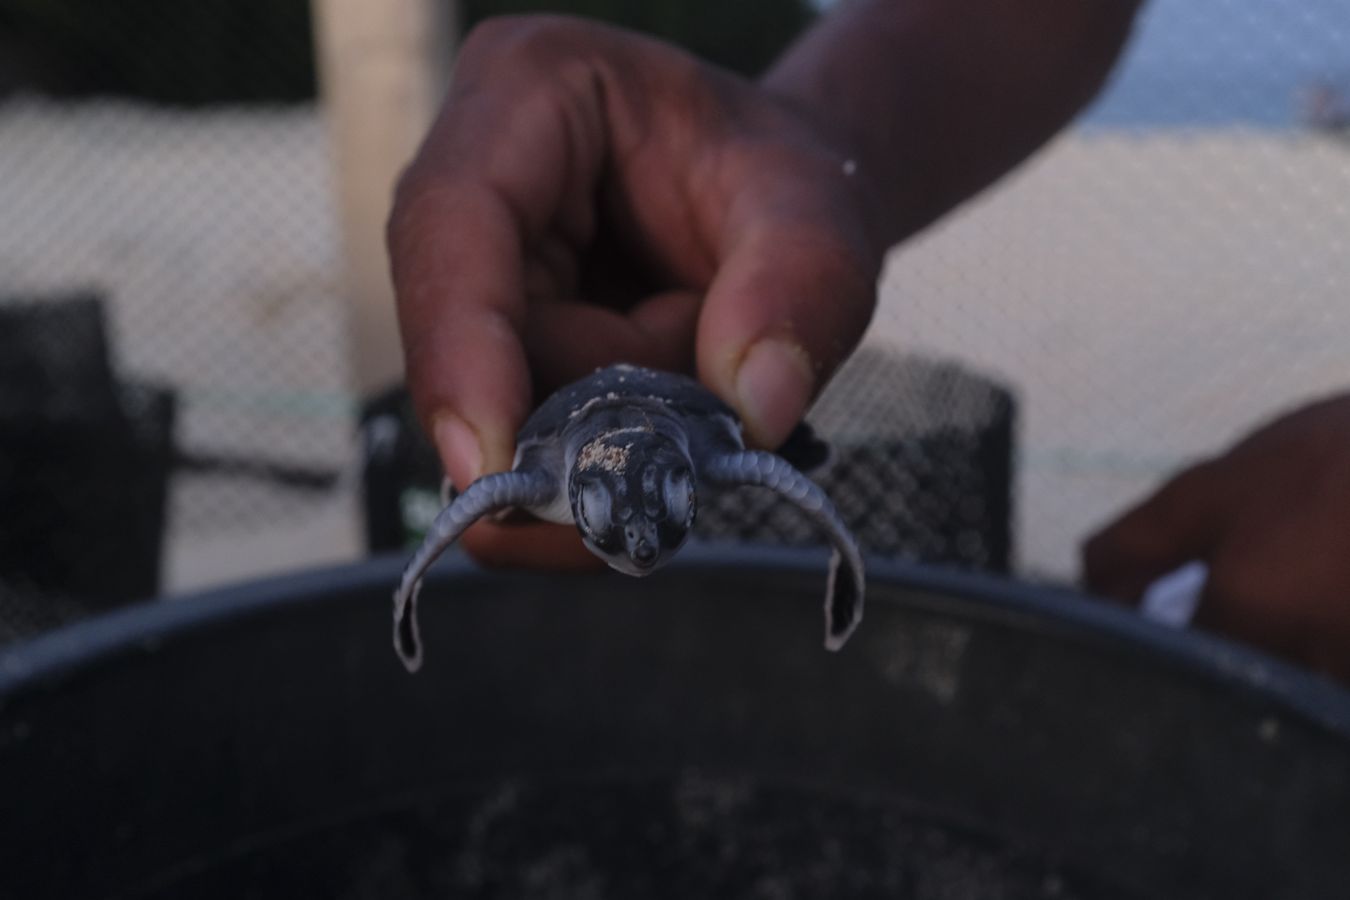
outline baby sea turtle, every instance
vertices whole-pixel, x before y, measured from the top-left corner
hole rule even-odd
[[[405,570],[394,598],[394,645],[409,672],[419,669],[422,655],[415,607],[422,577],[432,562],[478,518],[517,507],[551,522],[576,524],[586,546],[615,569],[639,577],[664,565],[683,544],[694,521],[698,486],[762,485],[794,503],[825,531],[833,546],[825,604],[825,648],[840,649],[862,618],[865,575],[859,547],[824,491],[779,455],[744,448],[739,418],[695,379],[624,364],[598,370],[550,396],[528,419],[519,433],[513,470],[480,477],[441,512]]]

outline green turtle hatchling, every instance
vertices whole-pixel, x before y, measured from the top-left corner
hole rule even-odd
[[[479,518],[516,507],[545,520],[576,525],[586,546],[613,568],[636,577],[649,574],[670,560],[686,539],[694,520],[698,486],[756,485],[771,489],[803,510],[827,535],[833,547],[825,603],[825,648],[840,649],[863,617],[864,567],[857,543],[824,491],[784,459],[773,453],[745,449],[739,417],[701,384],[685,376],[626,365],[602,368],[553,394],[528,418],[519,433],[513,469],[477,478],[440,513],[404,571],[394,598],[394,645],[408,671],[417,671],[423,658],[415,608],[422,577],[433,561]]]

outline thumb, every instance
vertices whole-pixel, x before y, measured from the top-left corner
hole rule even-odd
[[[751,229],[732,247],[710,289],[698,322],[696,342],[697,365],[701,379],[741,415],[752,443],[767,448],[778,447],[800,420],[818,390],[860,341],[876,305],[876,281],[881,262],[865,243],[815,225],[777,224]]]
[[[1164,575],[1193,560],[1206,560],[1218,542],[1224,494],[1213,461],[1190,467],[1171,479],[1152,496],[1086,541],[1082,550],[1083,577],[1085,586],[1092,592],[1130,604],[1138,602],[1149,585]]]

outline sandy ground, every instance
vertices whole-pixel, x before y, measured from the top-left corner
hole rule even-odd
[[[962,360],[1015,386],[1021,405],[1016,544],[1023,572],[1057,579],[1074,576],[1079,537],[1186,460],[1214,450],[1274,410],[1350,383],[1350,145],[1327,138],[1276,132],[1071,133],[1048,148],[1016,175],[892,255],[870,340]],[[265,454],[284,461],[342,467],[354,458],[337,235],[323,122],[314,109],[183,114],[112,104],[63,107],[29,101],[0,105],[0,295],[92,284],[108,287],[120,360],[126,372],[176,383],[187,401],[180,437],[191,448]],[[351,491],[284,504],[241,488],[188,479],[175,485],[165,582],[171,591],[357,556],[362,545]]]

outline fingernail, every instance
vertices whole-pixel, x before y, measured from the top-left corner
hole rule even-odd
[[[745,356],[737,373],[735,386],[741,412],[752,440],[766,447],[776,447],[800,420],[810,400],[814,384],[814,379],[809,359],[801,349],[781,339],[763,339],[752,346]]]
[[[475,432],[463,419],[451,413],[440,413],[433,419],[433,438],[443,465],[453,481],[462,489],[482,474],[483,460],[482,448]]]

